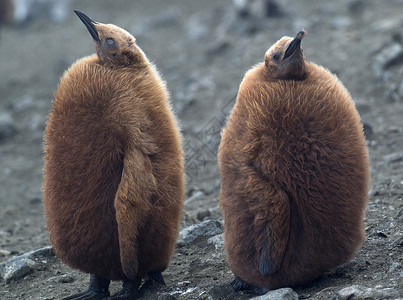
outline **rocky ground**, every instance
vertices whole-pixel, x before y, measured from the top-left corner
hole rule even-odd
[[[211,1],[128,1],[74,1],[70,6],[83,11],[95,20],[117,24],[134,34],[139,45],[156,64],[166,80],[171,93],[173,106],[180,120],[185,140],[187,176],[187,191],[181,237],[170,267],[164,272],[167,288],[148,284],[142,288],[141,299],[249,299],[255,295],[232,292],[228,285],[233,277],[225,262],[218,205],[219,180],[216,156],[220,130],[232,105],[240,82],[245,72],[254,64],[261,61],[267,48],[283,35],[292,35],[303,26],[309,33],[302,43],[306,58],[328,68],[340,78],[351,93],[364,122],[371,161],[372,182],[366,220],[367,240],[352,261],[327,273],[317,281],[305,287],[278,291],[265,299],[393,299],[403,298],[403,33],[403,1],[347,0],[334,1],[304,0],[298,1],[284,0],[267,12],[261,1],[253,1],[248,17],[240,18],[229,0]],[[88,32],[72,11],[64,23],[54,23],[44,14],[23,24],[5,25],[0,30],[0,261],[0,299],[59,299],[88,286],[88,276],[62,265],[47,247],[49,243],[43,216],[41,189],[42,173],[42,138],[53,93],[64,70],[78,58],[94,52],[94,47]],[[120,283],[112,283],[112,293],[120,288]],[[17,268],[20,273],[12,273]]]

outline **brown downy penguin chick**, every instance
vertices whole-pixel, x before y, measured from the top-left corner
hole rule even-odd
[[[87,291],[70,297],[70,299],[101,299],[109,296],[109,280],[123,280],[123,290],[112,299],[124,299],[134,297],[143,278],[164,282],[161,272],[167,268],[176,244],[184,198],[184,165],[180,133],[170,105],[166,88],[156,69],[137,45],[133,36],[119,27],[95,22],[79,11],[75,11],[94,39],[97,53],[79,60],[69,68],[63,76],[55,94],[45,133],[45,155],[43,188],[45,212],[50,239],[57,255],[62,261],[72,267],[91,274],[90,286]]]
[[[259,64],[247,72],[240,86],[236,102],[223,133],[218,155],[221,180],[220,205],[224,220],[224,233],[227,261],[236,278],[232,284],[236,290],[252,288],[257,294],[281,287],[301,285],[317,278],[325,271],[349,261],[365,239],[363,219],[368,198],[369,180],[369,166],[368,155],[360,117],[348,92],[339,80],[327,70],[315,64],[305,61],[300,45],[305,33],[302,29],[295,38],[283,37],[266,52],[264,63]]]

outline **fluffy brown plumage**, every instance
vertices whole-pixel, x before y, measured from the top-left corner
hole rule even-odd
[[[45,212],[50,239],[59,258],[70,266],[106,279],[139,280],[147,275],[158,273],[166,269],[174,250],[178,233],[184,194],[184,167],[180,133],[170,106],[165,85],[154,66],[150,63],[131,35],[119,27],[94,22],[82,13],[76,12],[87,27],[96,42],[97,54],[80,59],[64,73],[54,97],[53,106],[49,115],[45,136],[45,155],[43,188]]]
[[[252,287],[258,292],[281,287],[301,285],[315,279],[325,271],[349,261],[365,239],[363,220],[368,199],[369,179],[369,168],[368,155],[360,117],[348,92],[339,80],[327,70],[315,64],[306,62],[299,45],[306,32],[300,31],[295,38],[283,37],[267,51],[264,63],[259,64],[247,72],[240,86],[235,106],[223,131],[218,156],[221,180],[220,205],[224,220],[225,247],[229,266],[237,278],[232,285],[237,289]]]

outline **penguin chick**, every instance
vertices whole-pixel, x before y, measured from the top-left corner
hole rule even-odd
[[[95,42],[97,54],[80,59],[65,72],[54,95],[53,105],[49,115],[44,139],[45,145],[43,190],[45,214],[51,242],[58,257],[69,266],[91,274],[90,286],[87,291],[70,297],[69,299],[99,299],[109,296],[109,280],[123,280],[123,289],[114,298],[123,299],[134,297],[144,277],[165,284],[161,272],[166,269],[174,250],[178,234],[184,195],[184,166],[180,132],[170,106],[166,87],[156,69],[137,45],[133,36],[126,31],[114,25],[97,23],[81,12],[75,11],[92,36]]]
[[[323,272],[349,261],[365,239],[363,219],[368,198],[369,180],[369,166],[368,155],[360,117],[348,92],[339,80],[327,70],[313,63],[306,62],[300,46],[306,31],[301,30],[295,38],[283,37],[266,52],[264,62],[257,65],[247,72],[241,83],[234,108],[222,133],[222,140],[219,148],[218,159],[221,182],[220,206],[224,221],[224,234],[227,263],[237,278],[231,283],[236,290],[251,289],[258,293],[264,293],[269,289],[302,285],[319,277]]]

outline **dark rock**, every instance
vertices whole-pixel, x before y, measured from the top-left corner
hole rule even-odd
[[[373,69],[375,73],[375,74],[378,78],[383,76],[384,71],[390,68],[391,67],[403,62],[403,48],[400,44],[395,42],[383,48],[379,53],[375,55],[375,59],[373,65]]]
[[[382,158],[388,163],[392,163],[401,162],[403,159],[403,152],[394,152],[396,153],[392,153],[385,156]]]
[[[75,281],[75,277],[73,275],[69,274],[65,274],[65,275],[60,276],[57,278],[57,282],[62,283],[71,283]]]
[[[40,204],[42,201],[42,199],[38,197],[34,197],[29,200],[30,204],[37,205],[35,204]]]
[[[206,217],[210,217],[211,216],[211,212],[208,210],[200,212],[197,215],[197,219],[200,221],[204,221]]]
[[[179,235],[179,239],[177,245],[180,247],[191,243],[199,237],[206,236],[213,236],[223,232],[222,222],[215,220],[209,220],[199,224],[193,225],[182,230]]]
[[[366,138],[368,139],[372,139],[374,136],[374,134],[372,126],[368,124],[364,123],[363,126],[363,130]]]
[[[17,130],[14,124],[14,121],[10,114],[3,112],[5,113],[0,113],[0,141],[13,137],[16,134]]]
[[[385,238],[389,237],[384,233],[380,231],[379,231],[375,234],[377,234],[377,236],[384,238]]]
[[[361,14],[367,6],[368,5],[368,1],[362,0],[354,0],[348,4],[348,8],[350,12],[350,13],[355,14]]]
[[[214,300],[235,299],[246,299],[250,298],[245,295],[241,295],[235,292],[229,283],[224,285],[214,286],[208,291],[209,299]]]
[[[276,1],[270,0],[266,0],[265,2],[265,6],[266,16],[269,17],[280,17],[284,16],[284,13],[280,6]]]

